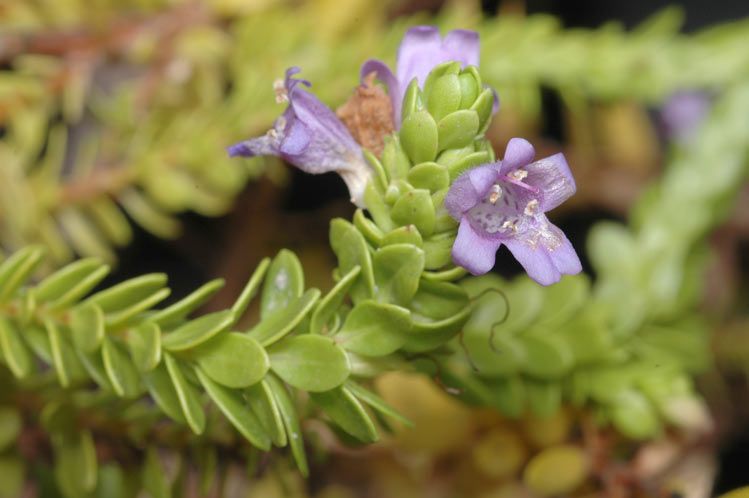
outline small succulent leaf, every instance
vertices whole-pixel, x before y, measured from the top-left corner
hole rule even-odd
[[[152,294],[145,296],[139,301],[123,309],[105,315],[105,321],[108,328],[112,329],[124,324],[137,315],[152,308],[154,306],[168,297],[172,291],[168,288],[162,288]]]
[[[473,307],[468,305],[454,315],[444,319],[434,321],[428,320],[413,316],[411,332],[407,339],[404,349],[411,352],[423,352],[435,349],[445,344],[459,332],[471,315]]]
[[[375,182],[369,182],[365,188],[364,193],[364,203],[369,214],[373,219],[377,226],[382,230],[387,231],[391,230],[395,226],[390,216],[390,211],[385,194],[377,189]]]
[[[76,302],[98,285],[108,274],[110,270],[109,266],[104,265],[99,267],[79,280],[75,281],[71,287],[67,288],[65,293],[50,302],[48,308],[52,311],[60,310]]]
[[[460,109],[468,109],[475,101],[482,89],[481,79],[477,69],[475,66],[471,66],[459,75],[461,90],[461,98]]]
[[[210,397],[236,429],[252,444],[263,451],[269,451],[271,444],[270,436],[263,430],[260,422],[238,393],[213,381],[210,377],[199,368],[196,373],[201,383]]]
[[[345,349],[366,356],[374,357],[388,355],[399,349],[406,341],[411,325],[410,312],[406,309],[395,305],[370,301],[364,301],[357,304],[347,316],[341,329],[335,336],[336,342]]]
[[[404,95],[401,110],[400,120],[402,121],[409,117],[411,114],[419,108],[421,98],[419,85],[417,79],[413,79],[408,85]]]
[[[34,292],[38,300],[44,302],[58,299],[68,292],[74,285],[93,273],[97,270],[106,267],[97,258],[84,258],[63,267],[45,278],[35,287]]]
[[[414,225],[423,237],[427,237],[433,233],[435,224],[435,211],[430,192],[425,189],[415,189],[404,193],[396,202],[391,209],[391,216],[394,221],[401,226]]]
[[[458,110],[460,106],[462,95],[460,79],[458,75],[450,73],[433,79],[428,89],[428,94],[426,100],[426,108],[436,121],[439,121],[446,116]]]
[[[438,128],[435,120],[430,113],[424,110],[419,110],[410,114],[402,123],[400,133],[400,141],[403,148],[413,164],[416,164],[434,160],[437,154],[438,148]]]
[[[153,447],[149,447],[147,451],[142,470],[142,477],[143,489],[149,494],[151,498],[171,498],[172,494],[171,489],[171,485],[167,477],[167,474],[160,460],[157,452]]]
[[[183,414],[179,399],[166,367],[163,362],[154,369],[143,374],[143,379],[149,393],[159,407],[167,416],[180,423],[187,423]]]
[[[252,386],[244,391],[244,396],[251,410],[259,420],[261,425],[270,438],[273,444],[278,447],[285,447],[288,443],[287,435],[278,405],[268,380],[264,378],[262,381]]]
[[[360,402],[344,385],[332,390],[318,393],[310,393],[311,398],[335,424],[339,426],[347,433],[364,443],[373,443],[379,439],[377,431],[373,422]]]
[[[567,373],[574,363],[574,357],[568,345],[557,337],[540,332],[536,334],[526,334],[519,337],[526,354],[525,364],[521,367],[525,373],[537,379],[548,380],[558,379]]]
[[[92,353],[88,353],[76,348],[75,351],[76,356],[85,371],[98,386],[107,391],[114,392],[114,388],[109,379],[100,350]]]
[[[448,115],[439,120],[438,125],[438,136],[439,144],[438,148],[440,151],[448,149],[465,147],[472,143],[479,131],[479,117],[476,111],[470,110],[459,110]]]
[[[128,337],[127,344],[133,361],[136,368],[141,372],[147,372],[153,370],[160,363],[162,350],[161,343],[161,329],[157,323],[149,320],[130,330]]]
[[[55,456],[54,475],[59,488],[67,498],[79,498],[94,490],[97,482],[98,465],[93,438],[89,431],[81,431],[70,434],[53,434],[53,444]]]
[[[184,351],[195,347],[207,341],[218,334],[228,329],[234,323],[234,313],[230,310],[225,310],[205,315],[190,321],[167,333],[162,336],[162,346],[169,351]]]
[[[261,299],[261,319],[268,317],[275,311],[287,307],[292,301],[301,296],[304,291],[304,276],[301,264],[297,256],[290,250],[282,249],[271,263],[265,278]]]
[[[488,88],[481,92],[469,109],[477,113],[479,120],[479,128],[478,133],[483,134],[488,128],[491,122],[491,117],[494,104],[494,95],[491,89]]]
[[[256,295],[265,276],[271,261],[270,258],[264,258],[257,266],[241,293],[239,297],[235,302],[231,309],[234,312],[235,320],[239,320],[245,312],[251,301]]]
[[[202,372],[212,380],[224,386],[232,388],[241,388],[248,387],[260,381],[266,374],[270,366],[268,355],[263,347],[254,339],[245,334],[233,332],[220,335],[202,344],[194,350],[194,357]]]
[[[401,146],[397,135],[391,135],[385,138],[385,143],[382,155],[382,162],[390,180],[396,180],[405,178],[411,166],[410,160]]]
[[[424,268],[424,253],[421,249],[405,244],[396,244],[378,249],[375,253],[373,260],[373,268],[377,291],[377,299],[383,302],[391,302],[403,306],[407,306],[417,291],[421,274]]]
[[[437,234],[429,238],[424,241],[423,247],[425,254],[425,268],[432,270],[440,269],[444,267],[452,261],[451,253],[455,240],[455,232]],[[447,226],[455,226],[454,222],[449,222]]]
[[[351,287],[351,295],[354,302],[364,299],[371,298],[374,294],[374,280],[371,256],[365,240],[361,233],[350,223],[342,219],[338,218],[332,221],[330,225],[330,244],[337,257],[340,270],[342,274],[348,273],[353,268],[357,266],[361,267],[361,275]]]
[[[586,276],[578,274],[579,275],[566,275],[558,282],[554,285],[544,290],[544,301],[543,310],[536,321],[536,325],[544,325],[557,327],[565,323],[578,313],[580,309],[589,298],[590,290],[590,283]]]
[[[445,189],[450,186],[450,177],[447,168],[435,162],[425,162],[415,166],[408,172],[407,177],[408,182],[416,189],[426,189],[433,193],[439,190]]]
[[[661,424],[654,407],[643,394],[635,390],[626,390],[620,392],[613,401],[607,412],[614,426],[625,436],[637,440],[641,440],[655,437],[661,430]]]
[[[104,313],[108,313],[121,310],[140,303],[144,298],[144,296],[150,296],[163,288],[167,280],[167,275],[159,273],[155,273],[134,278],[98,292],[84,300],[88,304],[95,304],[99,306]]]
[[[320,296],[320,291],[316,289],[309,289],[301,296],[291,301],[288,306],[277,310],[269,316],[260,321],[257,325],[248,331],[247,334],[258,342],[263,346],[267,346],[274,343],[282,338],[294,329],[309,313]]]
[[[299,389],[314,392],[320,392],[332,389],[342,384],[349,375],[349,367],[345,352],[329,337],[317,335],[303,335],[289,338],[275,345],[268,351],[272,370],[282,379],[289,384]]]
[[[412,427],[414,423],[390,406],[381,398],[371,391],[365,388],[352,380],[348,380],[345,384],[345,386],[349,392],[375,410],[383,415],[397,420],[407,426]]]
[[[520,376],[513,376],[503,379],[497,379],[489,384],[491,393],[492,405],[498,409],[502,414],[511,418],[519,418],[526,412],[527,390],[525,384]]]
[[[15,408],[8,406],[2,406],[0,409],[0,452],[4,451],[15,443],[16,439],[20,435],[22,427],[22,420],[20,414]]]
[[[284,384],[274,376],[270,374],[267,379],[282,418],[291,450],[298,468],[305,477],[309,475],[309,470],[306,456],[304,448],[303,437],[299,420],[294,402]],[[319,338],[321,336],[309,336]]]
[[[34,363],[32,355],[28,348],[24,343],[19,333],[10,320],[0,317],[0,349],[6,364],[16,378],[24,378],[34,370]]]
[[[468,170],[477,166],[491,162],[490,155],[484,151],[478,151],[463,156],[456,160],[451,162],[448,167],[448,171],[451,182],[455,181],[461,174]]]
[[[202,434],[205,428],[205,416],[199,394],[195,387],[188,382],[178,361],[169,354],[165,354],[164,359],[167,370],[178,398],[181,409],[188,424],[194,433],[198,435]]]
[[[58,327],[52,319],[45,319],[45,326],[52,356],[52,362],[60,385],[64,387],[69,387],[73,381],[81,378],[85,376],[83,367],[76,356],[72,347],[62,335]]]
[[[331,318],[333,317],[347,295],[349,290],[356,282],[362,268],[358,265],[351,268],[336,284],[318,303],[311,315],[310,324],[310,333],[314,334],[325,333],[325,328]]]
[[[71,314],[71,319],[70,328],[73,343],[77,349],[87,353],[93,353],[99,348],[104,337],[105,331],[104,315],[100,307],[94,304],[88,304],[74,308]]]
[[[396,244],[406,244],[413,245],[417,247],[421,247],[423,243],[421,234],[420,234],[418,229],[413,225],[405,225],[390,231],[383,237],[380,245],[384,247],[385,246]]]
[[[136,368],[131,359],[120,345],[110,338],[104,338],[102,345],[101,351],[103,363],[109,379],[115,391],[119,396],[130,398],[139,395],[142,391],[140,377]]]
[[[363,209],[357,209],[353,218],[354,225],[370,244],[377,246],[379,246],[384,235],[381,229],[370,219],[365,215]]]
[[[6,302],[33,272],[44,257],[44,249],[39,246],[28,246],[14,253],[0,265],[0,302]]]
[[[553,416],[559,411],[562,401],[562,388],[561,383],[557,382],[536,381],[529,379],[526,382],[526,389],[528,405],[531,411],[536,417],[543,418],[548,418]]]
[[[206,302],[217,292],[224,286],[224,279],[214,279],[203,285],[188,295],[171,305],[149,316],[149,321],[163,328],[168,328],[176,326],[190,314]]]
[[[467,292],[458,285],[447,282],[438,282],[421,279],[418,290],[411,303],[411,310],[418,315],[436,320],[448,318],[461,312],[469,303],[469,297]]]

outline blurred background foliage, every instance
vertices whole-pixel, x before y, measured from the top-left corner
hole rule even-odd
[[[415,423],[413,428],[398,427],[379,444],[359,449],[347,436],[333,433],[310,413],[302,413],[313,477],[305,482],[284,458],[266,458],[226,436],[212,435],[225,444],[185,443],[186,430],[159,423],[165,438],[151,448],[115,422],[119,404],[102,412],[95,399],[75,399],[89,411],[96,443],[82,432],[73,442],[46,441],[45,430],[60,417],[53,408],[36,424],[34,398],[19,412],[10,406],[14,382],[3,369],[0,425],[0,496],[59,496],[48,462],[53,454],[84,464],[64,469],[86,475],[86,462],[98,460],[95,496],[133,496],[144,482],[149,496],[481,496],[658,496],[669,493],[698,498],[722,491],[747,483],[745,474],[731,470],[747,451],[746,370],[749,358],[747,241],[749,197],[745,184],[749,149],[749,19],[682,34],[683,12],[676,7],[663,10],[631,30],[614,21],[593,29],[568,29],[551,15],[524,15],[523,2],[503,2],[498,13],[471,2],[432,3],[352,0],[342,9],[339,1],[229,0],[186,2],[112,0],[2,1],[0,9],[0,245],[6,255],[35,243],[47,247],[39,278],[80,257],[95,256],[117,268],[103,286],[146,271],[166,270],[179,297],[214,276],[227,280],[205,312],[231,307],[253,266],[285,245],[298,251],[309,285],[328,291],[334,262],[327,244],[328,219],[353,214],[337,179],[301,177],[274,160],[229,161],[223,147],[266,129],[279,112],[271,86],[289,65],[301,65],[316,94],[333,108],[343,103],[357,83],[359,64],[372,56],[391,62],[404,30],[417,23],[479,30],[482,44],[481,75],[499,93],[503,105],[487,135],[498,151],[512,135],[528,137],[542,156],[563,149],[576,176],[579,193],[555,215],[582,255],[587,273],[545,290],[512,275],[515,264],[499,257],[498,274],[465,281],[464,287],[476,304],[476,312],[444,354],[414,359],[414,366],[431,376],[391,372],[375,381],[381,396]],[[701,95],[710,111],[686,136],[668,127],[661,111],[677,93]],[[154,415],[131,408],[126,415],[142,421]],[[246,320],[256,320],[260,311],[251,307]]]

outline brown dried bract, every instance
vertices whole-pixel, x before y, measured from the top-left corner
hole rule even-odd
[[[357,87],[354,93],[347,102],[337,109],[337,115],[341,119],[357,142],[363,147],[371,151],[377,156],[381,155],[384,144],[384,137],[394,131],[394,124],[392,107],[390,99],[383,89],[374,83],[376,73],[370,73],[364,80],[363,84]]]

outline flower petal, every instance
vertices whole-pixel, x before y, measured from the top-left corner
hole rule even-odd
[[[512,238],[503,241],[516,259],[520,262],[530,277],[542,285],[550,285],[560,280],[562,274],[578,274],[582,269],[580,261],[573,247],[561,229],[550,223],[545,216],[541,214],[532,228]]]
[[[450,59],[460,61],[464,66],[469,65],[478,66],[480,53],[479,36],[477,32],[468,30],[458,29],[449,32],[446,36],[443,42],[443,46]]]
[[[464,268],[474,275],[480,275],[489,272],[493,267],[495,263],[496,253],[502,242],[498,240],[489,239],[482,237],[474,231],[468,219],[464,217],[461,221],[458,230],[458,234],[452,249],[452,259],[455,264]]]
[[[302,154],[309,145],[311,140],[309,130],[300,120],[294,118],[290,120],[288,125],[286,127],[283,138],[281,142],[280,149],[281,154],[292,156]]]
[[[529,175],[523,180],[526,184],[539,189],[542,193],[539,206],[542,212],[550,211],[562,203],[576,192],[576,184],[563,153],[559,153],[526,165],[525,169]]]
[[[546,248],[541,245],[532,246],[523,241],[516,239],[511,239],[503,241],[506,245],[518,262],[523,266],[529,277],[544,286],[550,285],[559,281],[561,274],[552,261],[547,252]]]
[[[424,83],[429,72],[437,65],[445,61],[445,55],[442,49],[442,40],[438,28],[431,26],[416,26],[406,32],[400,45],[397,57],[396,74],[404,92],[408,85],[415,76],[418,80],[420,85]]]
[[[227,151],[230,157],[251,157],[267,155],[278,155],[278,146],[272,138],[266,134],[262,136],[243,141],[228,147]]]
[[[360,71],[360,79],[363,83],[366,77],[371,73],[375,73],[377,79],[384,83],[388,90],[388,93],[392,103],[393,111],[393,116],[396,126],[398,130],[401,120],[401,110],[402,102],[407,86],[408,85],[400,85],[398,80],[387,65],[382,61],[374,59],[370,59],[363,64]]]
[[[505,152],[504,158],[502,159],[500,169],[502,174],[505,175],[516,169],[525,167],[532,161],[535,154],[534,147],[526,140],[521,138],[512,138],[508,143]]]
[[[497,178],[497,172],[493,165],[483,165],[469,170],[465,172],[456,179],[451,186],[444,200],[444,205],[448,212],[456,221],[461,219],[464,213],[474,206],[482,199],[486,196],[489,190]]]

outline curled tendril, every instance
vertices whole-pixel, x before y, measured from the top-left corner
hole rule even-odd
[[[464,341],[464,331],[462,330],[458,333],[459,344],[464,353],[469,364],[472,370],[477,373],[481,371],[478,368],[473,360],[469,350],[466,345]]]
[[[494,339],[497,327],[505,323],[509,317],[510,311],[510,303],[505,293],[499,289],[493,288],[489,288],[484,290],[476,296],[471,299],[472,302],[476,302],[487,294],[493,292],[501,296],[505,304],[505,312],[503,317],[498,321],[492,324],[489,337],[488,339],[489,345],[492,351],[497,354],[501,354],[501,353],[494,344]],[[462,343],[462,336],[461,338],[461,343],[465,350],[465,346]],[[473,365],[473,362],[469,358],[469,362]]]
[[[457,396],[462,394],[463,390],[459,388],[448,386],[442,381],[441,377],[442,367],[436,358],[431,355],[423,353],[419,353],[407,356],[407,360],[424,359],[435,365],[435,373],[432,379],[436,384],[448,394]]]

